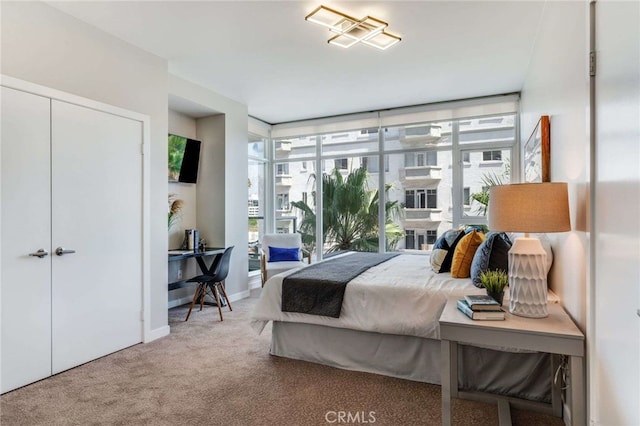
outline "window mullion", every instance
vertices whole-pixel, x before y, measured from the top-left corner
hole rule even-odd
[[[451,202],[452,206],[452,227],[456,227],[459,226],[462,220],[463,213],[462,198],[462,182],[463,176],[462,157],[460,152],[459,135],[459,121],[455,120],[452,123],[452,131],[451,135],[452,143],[452,198]]]

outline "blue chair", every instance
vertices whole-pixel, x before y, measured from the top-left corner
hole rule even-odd
[[[221,299],[223,298],[228,306],[230,311],[233,311],[225,290],[224,281],[228,275],[231,255],[234,246],[226,248],[222,255],[215,259],[208,273],[191,278],[186,282],[199,282],[198,286],[196,290],[185,321],[188,321],[189,318],[196,301],[200,301],[200,311],[202,311],[205,297],[208,289],[211,294],[215,298],[221,321],[223,321],[223,317],[221,308],[222,304]]]

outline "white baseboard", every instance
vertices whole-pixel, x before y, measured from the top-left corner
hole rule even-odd
[[[191,303],[193,299],[193,295],[189,295],[184,297],[168,301],[168,309],[175,307],[183,305],[189,303]],[[228,295],[231,302],[239,300],[250,297],[250,290],[246,290],[241,292]],[[259,281],[257,285],[260,285]]]
[[[249,289],[251,290],[261,288],[262,284],[261,281],[261,277],[260,275],[256,275],[254,276],[250,276],[249,279]]]
[[[169,309],[189,303],[193,300],[193,294],[186,296],[176,299],[170,300],[168,303],[168,307]]]
[[[246,298],[250,297],[250,290],[246,290],[241,292],[229,295],[228,295],[231,302],[232,302]]]
[[[170,327],[167,325],[149,331],[145,336],[144,341],[144,343],[148,343],[168,335],[170,334]]]

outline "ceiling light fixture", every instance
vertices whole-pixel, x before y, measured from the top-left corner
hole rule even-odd
[[[378,49],[384,50],[398,43],[401,39],[400,37],[389,33],[383,30],[388,26],[388,23],[376,18],[370,16],[366,16],[360,20],[338,11],[322,5],[305,17],[305,20],[327,27],[332,32],[337,34],[329,39],[328,43],[336,45],[340,47],[346,48],[350,47],[359,42]]]

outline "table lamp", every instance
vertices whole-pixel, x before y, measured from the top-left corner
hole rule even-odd
[[[546,253],[539,239],[534,237],[530,237],[529,233],[565,232],[571,230],[569,215],[567,183],[526,183],[524,184],[498,185],[490,188],[488,215],[489,228],[493,231],[518,232],[524,233],[524,237],[516,238],[508,254],[510,295],[509,312],[519,316],[534,318],[548,317],[547,302],[547,280]]]

